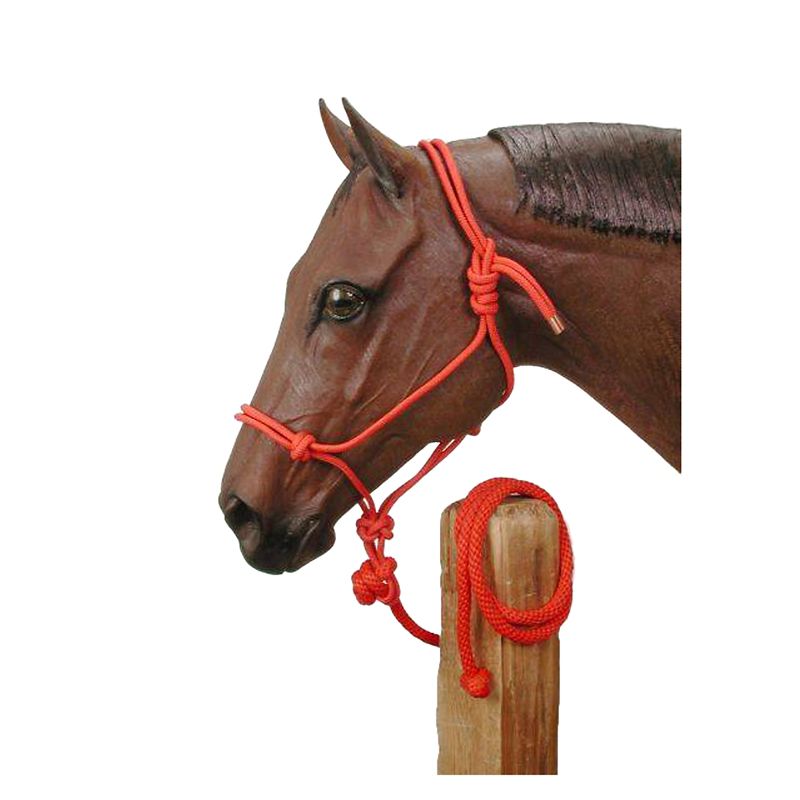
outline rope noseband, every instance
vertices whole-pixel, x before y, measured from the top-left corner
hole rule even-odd
[[[287,451],[293,461],[306,462],[313,459],[333,465],[345,475],[358,493],[362,515],[356,525],[368,557],[352,577],[353,589],[359,603],[370,605],[377,601],[387,604],[396,618],[413,636],[431,645],[439,645],[439,636],[419,626],[408,614],[401,603],[396,560],[384,554],[385,542],[392,538],[394,524],[389,512],[398,500],[458,447],[467,434],[438,443],[418,473],[392,492],[378,508],[365,484],[339,455],[355,447],[386,426],[439,385],[466,361],[488,337],[502,364],[507,384],[500,402],[505,402],[514,387],[513,364],[495,323],[499,307],[498,280],[503,275],[522,288],[557,335],[565,328],[548,294],[522,265],[497,253],[494,240],[485,235],[475,219],[459,172],[448,147],[442,140],[420,141],[419,145],[428,155],[454,216],[473,247],[466,275],[470,292],[470,306],[479,319],[476,332],[466,347],[439,371],[374,422],[347,441],[336,443],[319,442],[309,431],[294,431],[251,405],[244,405],[236,419],[260,432]],[[568,614],[571,600],[572,557],[566,526],[556,503],[547,493],[530,483],[494,478],[475,488],[464,502],[456,524],[459,598],[458,637],[464,671],[462,686],[476,697],[488,694],[488,673],[476,667],[470,644],[469,611],[472,592],[492,625],[502,634],[522,643],[545,640],[556,631]],[[555,511],[559,524],[561,551],[561,574],[555,595],[543,608],[522,612],[500,604],[488,588],[482,575],[480,558],[488,518],[504,497],[510,494],[523,494],[543,500]],[[466,602],[465,617],[461,606]]]

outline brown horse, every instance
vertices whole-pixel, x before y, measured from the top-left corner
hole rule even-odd
[[[496,129],[486,137],[452,143],[451,147],[481,226],[497,243],[497,251],[528,267],[553,299],[567,328],[556,337],[515,284],[502,282],[498,325],[515,365],[537,365],[556,371],[587,391],[679,470],[680,466],[680,132],[643,126],[573,123]],[[452,217],[430,163],[420,149],[402,147],[378,131],[344,101],[350,127],[319,103],[328,139],[350,173],[335,195],[309,247],[289,276],[284,316],[275,346],[251,403],[294,429],[311,431],[320,441],[344,441],[367,426],[448,362],[470,339],[476,329],[463,273],[470,248]],[[270,573],[296,570],[333,546],[335,522],[358,500],[355,491],[340,472],[318,461],[298,462],[250,427],[242,426],[223,477],[220,505],[249,565]],[[427,444],[458,436],[475,427],[498,405],[505,385],[499,361],[487,342],[457,372],[396,420],[345,456],[372,491]]]

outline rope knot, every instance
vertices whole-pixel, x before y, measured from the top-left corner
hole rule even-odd
[[[484,698],[489,695],[491,678],[490,672],[484,668],[478,668],[470,671],[464,671],[460,679],[460,685],[472,696],[478,698]]]
[[[475,314],[482,316],[495,315],[499,308],[499,296],[497,289],[499,274],[494,268],[495,252],[495,244],[493,239],[487,237],[485,248],[480,255],[475,253],[471,264],[467,271],[468,284],[471,293],[470,298],[470,304]]]
[[[315,437],[310,433],[306,431],[298,431],[292,438],[290,442],[289,454],[291,459],[294,461],[308,462],[312,457],[310,449],[316,442]]]
[[[365,560],[360,567],[352,576],[353,590],[358,602],[364,605],[371,605],[377,600],[390,606],[399,598],[400,588],[394,573],[397,567],[396,559],[389,557],[385,557],[374,560]]]
[[[373,542],[379,539],[387,540],[393,538],[394,519],[387,514],[380,514],[370,510],[364,512],[357,522],[356,527],[358,535],[365,543],[369,542]]]

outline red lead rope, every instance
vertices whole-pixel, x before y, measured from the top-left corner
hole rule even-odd
[[[499,633],[521,644],[541,641],[552,635],[567,617],[571,600],[572,555],[566,526],[556,504],[548,494],[532,484],[508,479],[492,479],[474,488],[463,505],[456,521],[458,590],[458,638],[463,670],[461,685],[475,697],[485,697],[489,690],[489,672],[477,668],[470,644],[470,605],[473,592],[486,617]],[[396,502],[460,444],[464,436],[439,443],[417,474],[390,494],[378,508],[364,483],[340,456],[379,431],[440,384],[474,353],[488,337],[502,364],[507,382],[501,403],[508,398],[514,386],[513,364],[500,336],[495,319],[499,306],[498,280],[501,275],[511,279],[524,290],[557,335],[565,329],[552,302],[537,281],[517,262],[496,254],[494,241],[483,233],[474,217],[461,177],[447,145],[440,140],[419,142],[431,162],[455,217],[473,247],[467,275],[471,307],[480,320],[470,343],[438,372],[374,422],[348,440],[338,443],[319,442],[309,431],[294,431],[251,405],[244,405],[235,419],[259,431],[288,452],[292,460],[306,462],[313,458],[339,468],[357,491],[362,514],[356,526],[368,557],[351,577],[357,601],[368,606],[378,600],[389,606],[396,619],[414,636],[426,643],[439,646],[439,636],[417,625],[401,604],[396,560],[384,554],[385,542],[393,536],[393,521],[389,513]],[[511,494],[522,494],[544,500],[554,510],[559,522],[561,554],[561,574],[555,596],[542,608],[523,612],[502,605],[487,586],[482,571],[482,551],[488,518],[504,497]]]
[[[473,594],[485,617],[497,633],[519,644],[528,645],[544,641],[556,633],[569,614],[572,598],[573,553],[566,524],[556,503],[548,493],[534,484],[509,478],[492,478],[474,487],[458,510],[455,527],[456,550],[457,616],[457,640],[462,666],[461,686],[475,698],[489,695],[490,672],[477,666],[472,648],[470,624]],[[488,586],[483,570],[483,547],[489,519],[502,500],[511,495],[520,495],[544,501],[554,512],[559,526],[560,570],[557,585],[552,597],[539,609],[521,610],[502,604]]]

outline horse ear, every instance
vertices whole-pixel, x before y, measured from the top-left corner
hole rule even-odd
[[[348,169],[352,170],[359,155],[359,147],[353,132],[349,126],[339,119],[330,111],[321,97],[319,103],[320,111],[324,127],[329,140],[334,150],[342,162]]]
[[[354,108],[347,99],[343,97],[342,102],[352,127],[352,131],[364,157],[373,171],[380,186],[386,195],[392,198],[399,198],[402,194],[403,183],[414,162],[414,158],[409,151],[380,132],[363,118]]]

